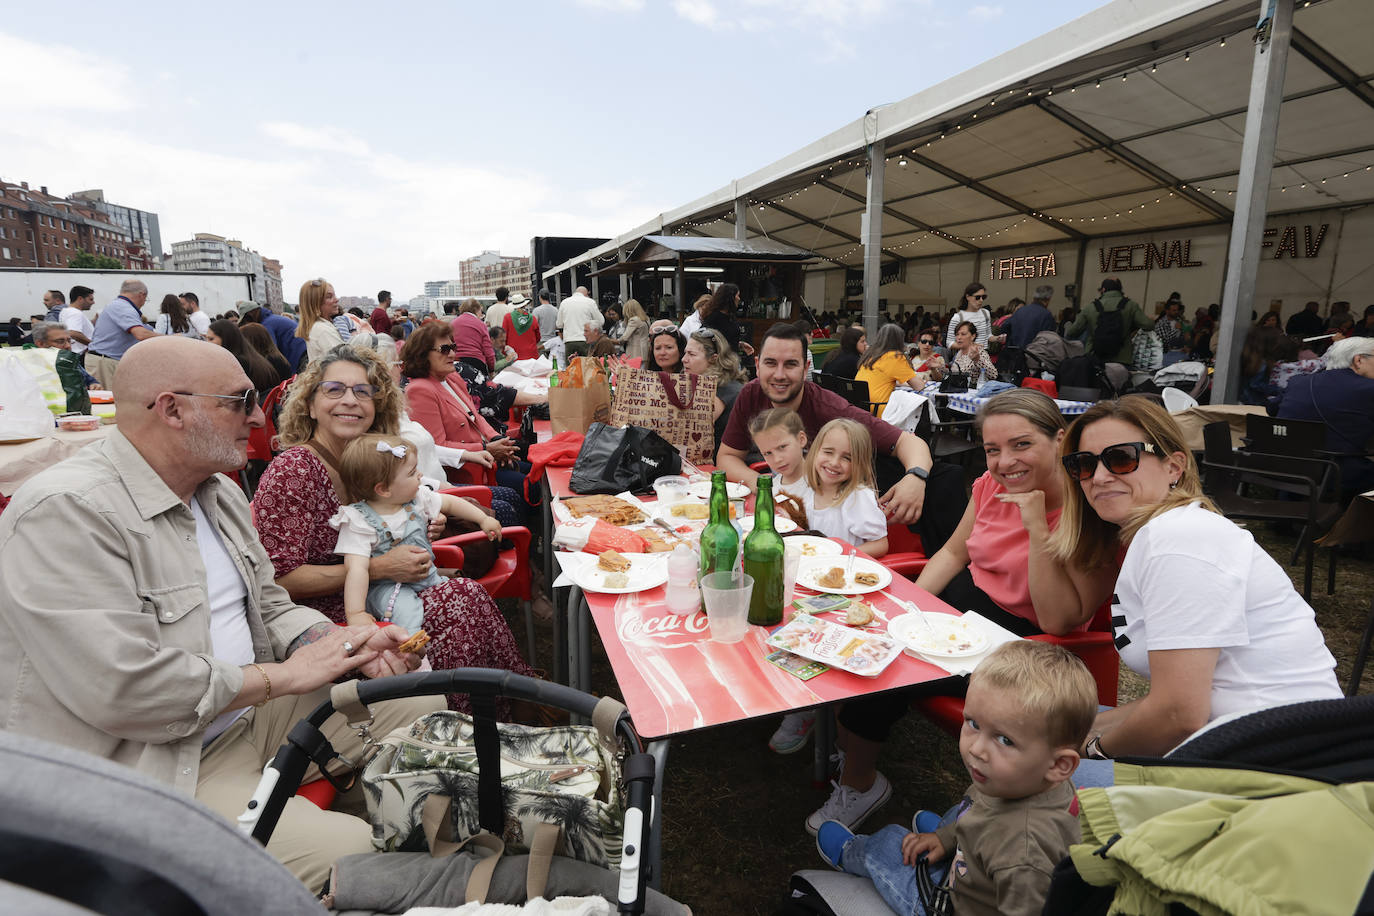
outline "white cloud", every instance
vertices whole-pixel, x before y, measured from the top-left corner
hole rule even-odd
[[[640,12],[644,7],[644,0],[575,0],[577,5],[588,8],[613,12]]]
[[[4,61],[5,88],[0,100],[0,112],[106,111],[127,111],[137,107],[134,100],[140,96],[124,67],[81,49],[60,45],[41,45],[0,32],[0,61]]]
[[[996,6],[978,5],[968,9],[968,16],[977,21],[985,23],[998,19],[1002,16],[1004,11],[1001,5]]]
[[[678,16],[694,24],[712,29],[720,28],[726,24],[720,18],[716,7],[708,0],[674,0],[673,7]]]

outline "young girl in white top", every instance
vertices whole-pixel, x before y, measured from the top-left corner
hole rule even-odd
[[[351,441],[340,458],[340,478],[350,498],[357,501],[341,508],[329,521],[340,532],[335,552],[343,556],[346,573],[344,587],[345,612],[349,625],[388,620],[414,632],[423,625],[423,607],[419,593],[440,581],[433,564],[427,529],[430,519],[441,513],[477,523],[492,541],[500,536],[501,524],[470,502],[451,495],[442,495],[422,485],[415,445],[403,437],[368,434]],[[419,581],[406,583],[370,579],[369,560],[401,544],[423,547],[431,553],[429,574]]]
[[[871,557],[883,557],[887,552],[887,519],[877,501],[873,441],[864,426],[851,419],[834,419],[821,428],[807,456],[804,474],[810,491],[805,500],[810,527],[828,536],[846,541]]]

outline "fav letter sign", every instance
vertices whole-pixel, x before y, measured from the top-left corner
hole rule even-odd
[[[1297,226],[1293,225],[1264,229],[1263,239],[1262,248],[1276,248],[1273,258],[1280,259],[1287,253],[1294,258],[1316,258],[1330,224],[1322,224],[1314,234],[1314,228],[1311,224],[1303,226],[1303,248],[1299,250],[1297,240]],[[1276,236],[1280,236],[1277,247],[1272,239]]]
[[[1177,239],[1170,242],[1133,244],[1099,248],[1099,261],[1102,274],[1154,269],[1167,269],[1175,267],[1185,268],[1202,266],[1202,261],[1192,261],[1190,255],[1191,239]],[[1141,257],[1137,259],[1137,252],[1142,252]]]
[[[1046,255],[1034,255],[996,259],[989,263],[989,280],[1014,279],[1027,279],[1056,276],[1055,255],[1053,253]]]

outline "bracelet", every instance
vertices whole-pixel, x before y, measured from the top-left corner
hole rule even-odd
[[[1092,736],[1086,743],[1084,749],[1087,757],[1091,759],[1104,760],[1109,760],[1113,758],[1102,748],[1101,741],[1102,736],[1100,733]]]
[[[264,668],[260,665],[256,663],[250,663],[251,667],[255,668],[263,678],[266,689],[266,695],[261,702],[254,704],[255,707],[261,707],[271,699],[272,687],[270,679]]]

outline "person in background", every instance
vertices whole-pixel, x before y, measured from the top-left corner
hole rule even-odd
[[[278,348],[271,334],[262,324],[241,320],[239,330],[246,344],[266,360],[282,382],[294,376],[295,371]]]
[[[991,335],[991,318],[986,307],[987,293],[985,286],[978,282],[972,282],[965,289],[960,307],[949,320],[945,334],[946,345],[953,350],[958,326],[963,322],[970,322],[975,326],[975,341],[980,347],[985,347]]]
[[[1374,337],[1374,305],[1369,305],[1364,311],[1362,319],[1359,324],[1355,327],[1355,335],[1363,337]]]
[[[687,341],[681,360],[683,371],[697,375],[711,375],[717,378],[717,386],[713,401],[714,434],[713,457],[719,445],[731,409],[747,377],[739,365],[739,360],[719,332],[709,328],[703,328],[692,335]]]
[[[516,351],[507,344],[506,332],[503,326],[487,330],[490,337],[495,357],[492,366],[492,371],[498,373],[515,361],[518,357]]]
[[[211,317],[200,308],[198,296],[193,292],[188,291],[180,295],[183,308],[197,336],[203,339],[211,322]]]
[[[624,334],[625,323],[621,307],[617,304],[610,304],[605,310],[605,316],[602,326],[603,335],[616,340]]]
[[[875,404],[875,413],[881,414],[893,391],[899,386],[906,388],[920,388],[925,382],[914,369],[905,352],[904,335],[900,326],[894,323],[887,323],[880,328],[872,345],[867,348],[858,365],[854,379],[867,383],[869,391],[869,400]]]
[[[269,361],[252,347],[247,344],[237,324],[230,319],[219,319],[211,323],[205,340],[222,347],[234,355],[262,397],[283,381]]]
[[[552,304],[550,292],[541,290],[539,296],[539,303],[533,310],[533,314],[538,324],[540,337],[540,348],[547,351],[547,345],[550,339],[558,336],[557,320],[558,316],[558,308]]]
[[[1291,316],[1285,325],[1284,332],[1290,336],[1305,338],[1322,334],[1326,327],[1326,323],[1319,314],[1320,304],[1316,301],[1308,301],[1302,310]]]
[[[1057,327],[1055,319],[1049,308],[1053,295],[1053,286],[1042,285],[1035,288],[1033,299],[1020,307],[1011,315],[1004,326],[1009,346],[1024,349],[1041,331],[1055,331]]]
[[[103,390],[113,390],[114,376],[119,360],[136,342],[157,336],[155,332],[145,324],[141,310],[147,300],[148,292],[146,284],[137,279],[127,279],[121,283],[119,295],[101,313],[87,354],[86,369],[99,380]]]
[[[639,302],[633,298],[626,302],[624,307],[625,319],[624,331],[617,341],[626,357],[639,359],[641,367],[648,361],[649,351],[649,324],[647,315]]]
[[[240,320],[240,326],[250,323],[260,323],[271,335],[276,347],[292,370],[288,375],[299,371],[307,353],[307,342],[295,334],[298,326],[296,321],[290,317],[274,313],[268,307],[255,305],[246,310]]]
[[[46,290],[42,298],[45,309],[43,320],[47,322],[58,322],[62,309],[67,305],[64,294],[59,290]]]
[[[1368,457],[1370,441],[1374,439],[1374,337],[1352,337],[1332,344],[1323,356],[1326,371],[1294,376],[1289,379],[1278,408],[1278,417],[1321,422],[1326,426],[1326,449],[1340,456],[1335,459],[1340,467],[1343,496],[1347,498],[1374,488],[1374,461]]]
[[[520,295],[518,304],[513,304],[511,309],[503,319],[501,326],[505,334],[506,343],[514,350],[517,360],[537,359],[541,341],[542,329],[530,306],[529,300]]]
[[[821,857],[835,869],[868,878],[895,913],[925,915],[920,887],[950,884],[951,912],[957,916],[1038,916],[1044,908],[1053,873],[1081,835],[1077,801],[1071,779],[1080,762],[1080,748],[1092,725],[1098,691],[1084,663],[1062,647],[1019,640],[999,646],[972,673],[964,706],[965,719],[959,739],[960,757],[972,780],[962,800],[942,816],[920,810],[913,819],[911,831],[893,824],[870,836],[856,836],[846,824],[833,820],[821,824],[816,841]]]
[[[594,321],[599,327],[604,321],[604,317],[591,297],[586,287],[579,286],[572,295],[568,297],[559,305],[556,326],[562,333],[566,355],[570,359],[575,356],[586,355],[591,347],[586,341],[584,328],[587,323]]]
[[[392,297],[390,291],[382,290],[377,293],[378,305],[373,310],[370,316],[369,322],[375,333],[390,333],[392,322],[389,313]]]
[[[587,355],[599,359],[610,357],[616,355],[616,344],[614,339],[605,335],[603,331],[603,325],[589,320],[584,325],[584,336],[590,348]]]
[[[677,373],[682,371],[682,355],[686,347],[685,339],[674,325],[667,323],[650,332],[650,342],[653,365],[648,367],[654,370]]]
[[[488,328],[499,328],[503,326],[504,319],[514,305],[509,301],[510,295],[507,287],[502,286],[497,288],[494,293],[496,301],[486,310],[485,319]]]
[[[996,368],[985,350],[976,343],[976,328],[973,322],[963,321],[958,325],[954,338],[954,356],[950,364],[949,373],[962,373],[969,376],[969,390],[975,390],[985,382],[997,378]]]
[[[173,335],[199,337],[205,336],[196,332],[183,308],[181,299],[177,295],[168,293],[164,297],[160,306],[160,314],[154,326],[155,333],[166,335]]]
[[[928,381],[939,381],[945,377],[947,370],[947,364],[945,359],[939,352],[938,342],[939,338],[937,329],[932,327],[921,331],[918,337],[917,353],[912,361],[917,373],[926,375]]]
[[[1097,299],[1082,309],[1074,320],[1065,330],[1064,335],[1070,337],[1084,333],[1085,354],[1095,354],[1102,363],[1116,363],[1129,367],[1135,358],[1132,338],[1137,330],[1153,330],[1154,323],[1147,318],[1138,304],[1123,294],[1121,281],[1117,278],[1109,277],[1102,280]],[[1115,352],[1097,353],[1094,341],[1101,314],[1120,312],[1120,326],[1122,339]],[[1101,304],[1102,312],[1097,311]]]
[[[345,342],[333,320],[338,314],[338,298],[332,285],[324,278],[316,278],[303,284],[299,292],[299,322],[295,336],[306,341],[307,362],[315,362],[325,354]]]
[[[714,292],[710,300],[700,312],[702,327],[709,327],[721,332],[733,351],[742,355],[741,361],[745,362],[754,355],[754,348],[748,343],[741,340],[741,328],[736,316],[738,309],[742,303],[742,295],[738,286],[730,283],[722,283]]]
[[[839,352],[828,358],[822,366],[822,372],[844,378],[855,379],[860,361],[868,348],[866,333],[862,327],[850,327],[845,329],[840,337]]]
[[[71,348],[84,367],[85,353],[94,333],[94,324],[88,313],[94,302],[94,293],[91,288],[83,285],[77,285],[70,288],[68,299],[68,305],[60,312],[59,321],[69,330],[72,342]]]
[[[60,324],[48,322],[37,322],[33,327],[31,333],[34,347],[40,349],[54,348],[58,350],[55,362],[56,373],[66,395],[66,411],[89,415],[91,406],[88,390],[100,387],[94,377],[85,371],[71,349],[70,332]]]
[[[702,326],[703,314],[712,301],[712,295],[704,294],[697,299],[681,324],[680,329],[685,338]]]

